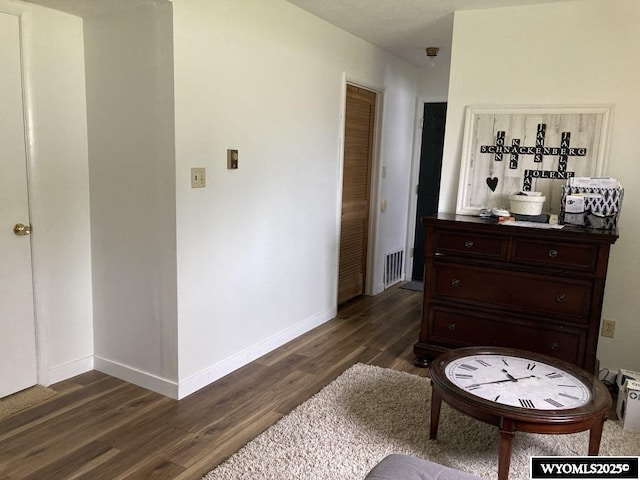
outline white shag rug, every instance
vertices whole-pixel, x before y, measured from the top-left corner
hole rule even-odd
[[[410,454],[489,479],[496,479],[499,436],[497,428],[469,418],[443,403],[437,441],[428,440],[431,390],[428,379],[414,375],[369,365],[356,364],[318,393],[253,440],[203,478],[207,480],[362,480],[377,463],[390,453]],[[547,435],[515,433],[509,479],[529,479],[529,456],[559,456],[586,455],[589,435],[587,431],[568,435]],[[640,433],[622,429],[618,421],[606,421],[599,455],[608,456],[640,456]]]

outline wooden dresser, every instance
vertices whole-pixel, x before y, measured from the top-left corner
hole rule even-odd
[[[492,220],[483,220],[477,217],[440,214],[423,219],[426,233],[424,291],[421,331],[414,349],[416,365],[427,366],[430,359],[452,348],[467,346],[497,346],[524,349],[553,356],[577,365],[592,373],[596,367],[596,351],[610,246],[618,239],[617,231],[598,231],[566,227],[562,229],[543,229],[501,225]]]

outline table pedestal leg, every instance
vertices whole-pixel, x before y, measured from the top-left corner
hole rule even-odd
[[[512,448],[512,442],[515,432],[514,426],[510,421],[503,419],[499,430],[501,437],[499,448],[498,469],[498,480],[508,480],[508,477],[510,465],[510,460]]]
[[[429,439],[435,440],[437,436],[440,412],[442,401],[441,397],[433,387],[433,383],[432,386],[431,409],[430,434]]]
[[[588,455],[593,456],[597,456],[599,452],[600,445],[603,429],[604,423],[606,420],[606,415],[603,415],[602,419],[598,422],[591,428],[590,433],[588,451]]]

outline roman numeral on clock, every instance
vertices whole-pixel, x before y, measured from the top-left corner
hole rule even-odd
[[[557,395],[572,399],[573,400],[579,400],[579,397],[578,397],[568,394],[562,392]]]
[[[528,363],[527,366],[527,370],[533,371],[536,366],[536,364]]]
[[[467,364],[461,364],[458,368],[469,371],[473,371],[477,370],[477,367],[472,366]]]
[[[519,399],[519,403],[520,403],[522,407],[529,408],[535,408],[533,401],[532,401],[529,399]]]
[[[492,366],[489,363],[481,359],[476,359],[477,362],[481,365],[486,367],[488,366]]]
[[[559,378],[563,376],[563,374],[557,372],[554,372],[546,374],[546,378],[547,377],[551,379],[554,379]]]
[[[470,374],[466,374],[456,373],[455,376],[456,378],[467,379],[471,379],[474,377]]]
[[[561,403],[555,400],[550,398],[547,398],[543,400],[555,407],[560,408],[565,406]]]

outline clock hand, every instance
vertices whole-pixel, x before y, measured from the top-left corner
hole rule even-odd
[[[503,367],[502,372],[504,372],[511,381],[517,381],[512,375],[508,373],[506,369],[504,369]]]
[[[488,382],[472,384],[473,385],[467,385],[466,388],[469,388],[476,387],[489,384],[493,384],[509,382],[516,382],[520,380],[531,378],[535,377],[535,375],[525,376],[527,377],[513,378],[512,376],[512,379],[500,380]]]

